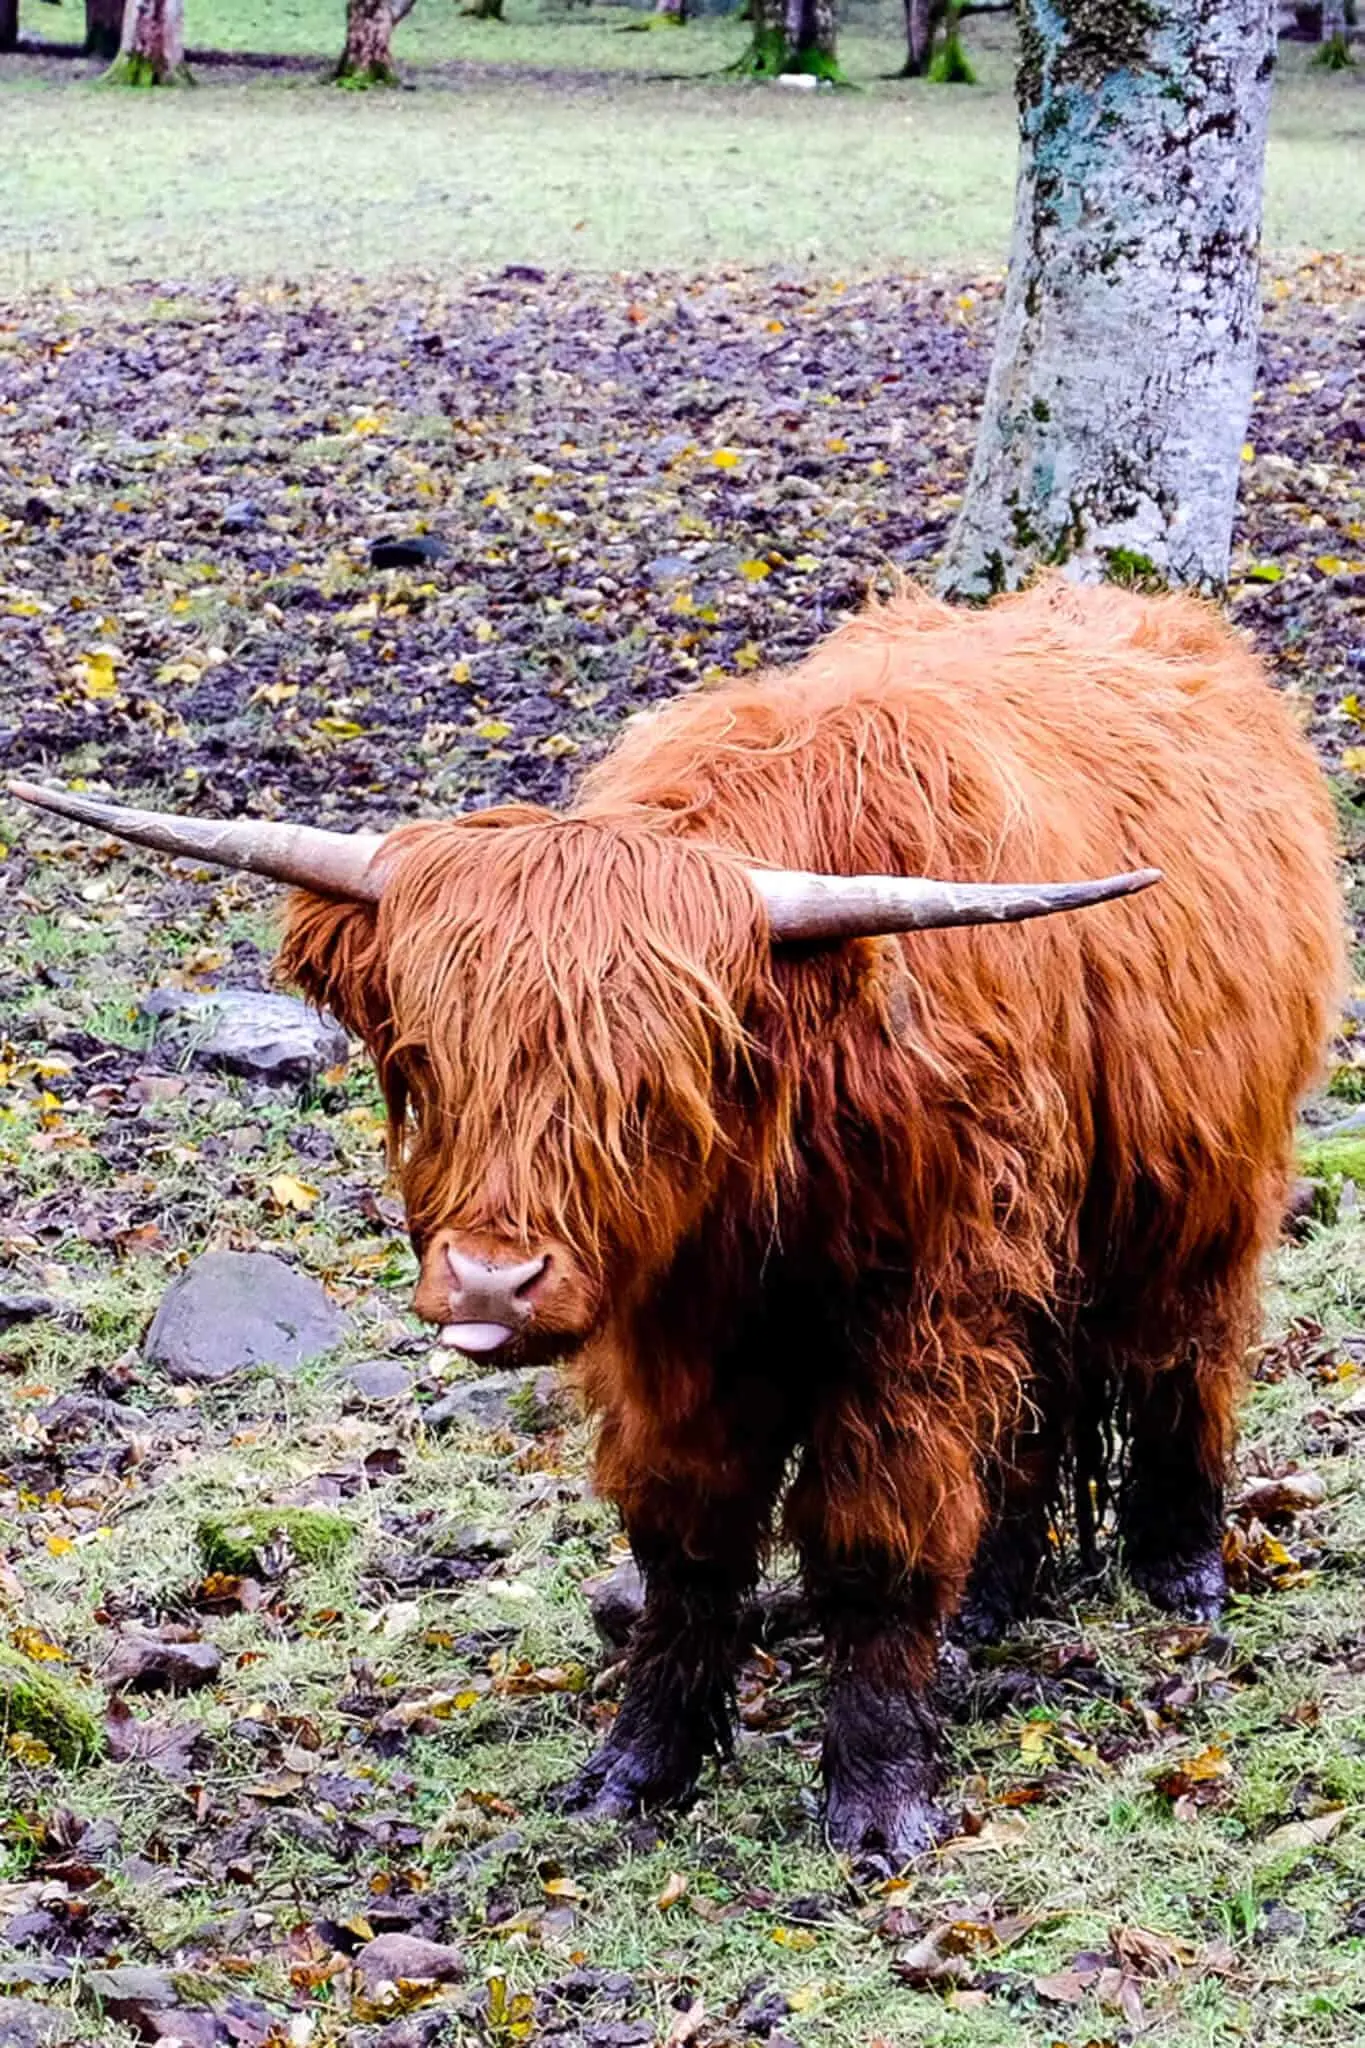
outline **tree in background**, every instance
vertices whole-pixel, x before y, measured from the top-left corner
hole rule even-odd
[[[1347,7],[1346,0],[1323,0],[1320,21],[1320,47],[1314,59],[1315,64],[1331,69],[1347,68],[1354,63],[1349,48]]]
[[[143,87],[171,85],[190,82],[184,58],[184,0],[126,0],[119,53],[106,78],[111,82]]]
[[[13,50],[17,47],[19,26],[19,0],[0,0],[0,52]]]
[[[120,50],[125,9],[124,0],[85,0],[85,34],[84,49],[86,54],[108,60],[114,59]]]
[[[1018,90],[1022,142],[1008,280],[975,459],[941,581],[953,596],[980,596],[1019,584],[1042,564],[1062,564],[1081,581],[1110,576],[1219,588],[1226,579],[1238,475],[1253,386],[1259,324],[1258,256],[1263,168],[1275,45],[1270,0],[1022,0]]]
[[[837,60],[837,25],[836,0],[750,0],[753,37],[748,51],[737,68],[750,75],[763,78],[802,74],[837,83],[845,82]]]
[[[390,0],[347,0],[346,40],[344,50],[334,75],[338,83],[354,88],[396,84],[397,75],[392,62],[391,43],[394,18]]]

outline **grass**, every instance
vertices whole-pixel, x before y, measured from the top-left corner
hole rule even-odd
[[[997,23],[969,23],[968,49],[983,81],[976,89],[878,82],[899,60],[893,24],[880,14],[844,36],[842,61],[863,92],[808,96],[718,77],[743,47],[744,25],[712,18],[670,35],[623,35],[617,9],[491,25],[462,21],[452,7],[417,8],[396,41],[416,92],[337,94],[309,74],[202,70],[198,93],[138,99],[136,149],[128,148],[129,104],[81,79],[78,67],[28,59],[0,59],[0,90],[10,179],[0,231],[0,291],[51,280],[87,285],[133,277],[442,271],[515,262],[592,271],[747,264],[876,269],[1000,262],[1008,240],[1015,152],[1011,35]],[[1266,238],[1271,249],[1365,248],[1354,163],[1365,141],[1365,100],[1353,76],[1311,71],[1297,49],[1284,56],[1268,160]],[[334,56],[332,13],[302,0],[292,9],[190,10],[190,41]],[[55,38],[64,17],[44,4],[32,24]],[[643,78],[641,71],[710,75]]]
[[[583,1755],[601,1715],[591,1683],[602,1662],[579,1586],[618,1554],[610,1516],[584,1492],[585,1432],[430,1434],[410,1407],[386,1416],[343,1406],[335,1363],[176,1396],[135,1366],[138,1460],[9,1497],[24,1599],[7,1626],[82,1692],[95,1685],[115,1620],[195,1619],[225,1654],[218,1685],[179,1701],[135,1703],[142,1722],[199,1732],[194,1800],[137,1759],[58,1763],[12,1742],[0,1883],[42,1876],[58,1809],[116,1828],[120,1853],[87,1893],[92,1909],[119,1916],[123,1956],[192,1970],[212,2005],[232,1992],[282,2010],[304,1998],[313,2048],[342,2043],[356,2017],[344,1973],[314,1923],[374,1913],[376,1900],[454,1896],[450,1935],[467,1953],[471,1984],[527,1997],[585,1967],[629,1976],[630,2014],[663,2036],[699,1998],[719,2041],[756,2038],[742,2016],[764,1997],[804,2048],[1027,2048],[1118,2039],[1129,2018],[1098,1979],[1067,1988],[1075,1958],[1156,1936],[1158,1962],[1128,1985],[1154,2038],[1173,2048],[1223,2048],[1238,2040],[1340,2043],[1365,1997],[1365,1683],[1359,1660],[1365,1438],[1335,1411],[1360,1395],[1354,1336],[1365,1313],[1365,1221],[1353,1210],[1278,1256],[1267,1322],[1273,1337],[1245,1415],[1244,1470],[1310,1465],[1326,1479],[1327,1502],[1270,1538],[1244,1531],[1246,1589],[1233,1599],[1224,1641],[1172,1627],[1113,1578],[1069,1587],[1057,1612],[953,1680],[948,1801],[968,1832],[879,1897],[859,1897],[821,1843],[812,1797],[822,1681],[814,1644],[789,1644],[745,1668],[739,1751],[687,1815],[656,1831],[581,1826],[556,1817],[545,1794]],[[278,1242],[344,1294],[377,1288],[375,1313],[393,1328],[412,1274],[354,1214],[345,1190],[379,1181],[376,1102],[365,1072],[312,1101],[264,1097],[232,1082],[199,1081],[144,1119],[137,1157],[162,1248],[118,1258],[54,1238],[47,1283],[80,1310],[83,1328],[45,1322],[9,1335],[1,1384],[10,1458],[43,1458],[45,1403],[129,1359],[182,1244]],[[9,956],[16,972],[57,971],[68,1026],[128,1015],[136,988],[220,944],[225,923],[264,938],[255,884],[186,889],[150,860],[113,860],[100,901],[80,898],[81,867],[44,860],[30,878]],[[26,1207],[46,1194],[77,1216],[124,1186],[101,1113],[59,1076],[13,1073],[2,1096],[0,1160]],[[278,1544],[265,1599],[240,1607],[223,1577],[260,1560],[215,1547],[214,1531],[302,1529],[298,1501],[318,1502],[329,1541]],[[896,1961],[942,1927],[967,1928],[965,1978],[904,1982]],[[266,1193],[272,1172],[330,1149],[315,1213],[277,1216]],[[413,1587],[404,1564],[469,1550],[467,1527],[493,1532],[464,1584]],[[1162,1785],[1190,1764],[1212,1770],[1183,1819]],[[217,1143],[250,1118],[261,1147],[229,1170]],[[491,2044],[519,2038],[472,2017],[451,2038]],[[115,2048],[119,2034],[59,1986],[76,2001],[87,2038]],[[132,902],[149,910],[125,945],[111,945]],[[323,1482],[345,1487],[341,1522]],[[456,1369],[443,1352],[417,1372]],[[349,1348],[374,1349],[370,1323]]]

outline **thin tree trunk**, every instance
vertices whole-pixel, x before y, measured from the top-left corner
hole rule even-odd
[[[19,24],[19,0],[0,0],[0,51],[12,51],[17,47]]]
[[[1320,21],[1320,45],[1314,60],[1316,65],[1330,69],[1344,69],[1354,64],[1349,39],[1346,0],[1323,0]]]
[[[337,82],[358,87],[397,83],[391,55],[392,19],[390,0],[347,0],[347,23],[345,48],[335,74]]]
[[[121,46],[124,12],[124,0],[85,0],[85,36],[84,47],[87,54],[111,61],[118,55]]]
[[[673,25],[682,26],[687,23],[689,16],[688,0],[656,0],[654,13]]]
[[[904,8],[907,44],[907,57],[901,75],[908,78],[924,76],[928,70],[937,24],[942,12],[941,0],[905,0]]]
[[[837,23],[836,0],[752,0],[754,34],[749,50],[737,67],[755,76],[771,78],[786,74],[801,74],[842,83],[837,56]]]
[[[184,0],[126,0],[119,54],[107,77],[113,82],[141,87],[160,86],[189,82],[184,58]]]
[[[1218,589],[1226,578],[1240,458],[1251,400],[1259,324],[1258,257],[1263,167],[1274,49],[1271,0],[1114,0],[1097,16],[1091,0],[1022,0],[1019,94],[1022,145],[1008,281],[973,469],[940,582],[949,594],[974,597],[1019,584],[1043,563],[1063,564],[1076,581],[1118,576]]]

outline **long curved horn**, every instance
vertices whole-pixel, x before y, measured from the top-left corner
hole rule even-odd
[[[12,780],[6,785],[10,794],[25,803],[105,830],[118,837],[183,857],[263,874],[277,880],[344,898],[377,901],[383,881],[372,865],[385,837],[374,833],[343,834],[310,826],[256,819],[224,821],[176,816],[120,806],[79,794]]]
[[[751,880],[767,908],[773,942],[828,941],[947,927],[1022,920],[1086,907],[1146,889],[1162,879],[1161,870],[1148,868],[1089,881],[1040,884],[981,884],[869,875],[842,876],[782,870],[749,870]]]

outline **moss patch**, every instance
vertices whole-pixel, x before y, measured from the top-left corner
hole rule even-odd
[[[226,1517],[210,1516],[201,1520],[198,1531],[199,1552],[206,1570],[241,1575],[260,1573],[272,1544],[284,1543],[300,1563],[314,1566],[332,1561],[347,1549],[356,1535],[355,1526],[344,1517],[325,1509],[257,1506]]]
[[[25,1744],[40,1744],[60,1763],[74,1766],[93,1759],[101,1750],[103,1737],[100,1721],[80,1690],[51,1666],[36,1662],[0,1641],[0,1733],[7,1747],[22,1754]]]
[[[1365,1132],[1300,1138],[1299,1161],[1301,1170],[1306,1177],[1339,1184],[1349,1179],[1365,1188]]]

